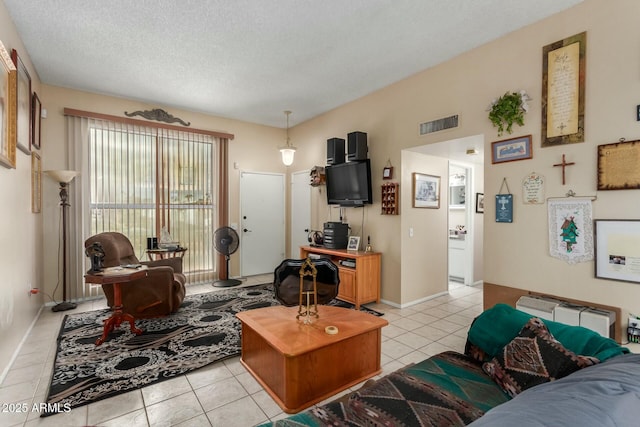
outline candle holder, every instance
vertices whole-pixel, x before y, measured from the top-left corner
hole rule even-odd
[[[313,322],[312,318],[319,318],[317,306],[317,281],[316,283],[317,270],[310,258],[306,258],[299,270],[300,279],[299,296],[299,306],[298,313],[296,317],[297,320],[303,319],[303,324],[309,324]],[[304,278],[308,276],[312,276],[312,285],[309,289],[305,284]]]

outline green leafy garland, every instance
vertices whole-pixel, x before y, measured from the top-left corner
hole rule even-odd
[[[513,124],[516,123],[522,127],[524,124],[524,115],[528,110],[528,106],[527,101],[532,100],[523,89],[521,92],[508,92],[490,104],[488,116],[494,127],[498,127],[498,136],[501,136],[505,130],[510,134],[513,132]]]

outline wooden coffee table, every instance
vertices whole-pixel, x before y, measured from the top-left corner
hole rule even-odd
[[[242,351],[241,362],[286,413],[296,413],[341,391],[381,372],[381,328],[389,324],[385,319],[355,310],[330,306],[319,306],[319,318],[309,325],[295,319],[298,307],[275,306],[241,312],[235,315],[242,321]],[[337,334],[329,334],[325,330],[328,326],[338,328]]]

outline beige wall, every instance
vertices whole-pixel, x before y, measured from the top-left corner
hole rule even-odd
[[[621,137],[631,140],[640,138],[640,129],[634,114],[640,91],[640,58],[639,51],[640,29],[635,22],[640,13],[640,2],[633,0],[618,0],[613,3],[588,0],[580,5],[490,43],[318,117],[294,128],[291,139],[301,147],[299,160],[304,167],[324,163],[325,139],[335,136],[345,137],[348,132],[358,130],[368,132],[374,179],[374,195],[382,184],[381,172],[388,159],[396,168],[404,194],[411,185],[408,160],[400,155],[402,149],[479,134],[485,136],[485,152],[490,154],[490,143],[499,139],[487,116],[486,108],[492,100],[507,91],[525,89],[534,99],[524,127],[516,127],[514,136],[533,134],[534,159],[492,166],[489,155],[485,160],[484,179],[486,210],[484,217],[484,281],[552,293],[563,296],[617,306],[640,313],[640,285],[595,279],[593,262],[571,265],[549,256],[546,205],[522,205],[521,181],[526,174],[535,171],[547,177],[546,196],[563,196],[570,188],[579,194],[596,194],[596,145],[614,142]],[[586,141],[579,144],[541,149],[540,144],[542,47],[582,31],[587,31]],[[383,297],[404,305],[419,296],[426,280],[407,271],[404,260],[415,256],[415,251],[427,251],[433,243],[425,238],[420,249],[416,238],[409,244],[406,226],[415,214],[411,208],[403,208],[399,217],[379,215],[379,196],[374,205],[366,208],[367,226],[375,249],[383,252]],[[640,218],[640,190],[599,192],[593,207],[594,218]],[[515,197],[515,219],[513,224],[495,224],[492,201],[505,176]],[[440,132],[423,137],[418,136],[418,123],[451,115],[460,114],[460,125],[457,129]],[[551,166],[561,160],[563,154],[577,165],[567,169],[567,185],[561,185],[560,170]],[[434,261],[423,269],[443,280],[438,258],[430,258]],[[316,228],[325,218],[320,216],[314,218]],[[445,284],[438,284],[432,290],[445,289]],[[322,204],[318,202],[317,212],[323,212]],[[402,258],[402,273],[398,267]]]
[[[28,291],[31,285],[40,288],[43,274],[40,264],[42,260],[42,214],[31,214],[31,157],[18,150],[16,155],[17,167],[13,169],[0,168],[0,230],[0,271],[4,272],[0,285],[0,380],[15,350],[33,321],[43,302],[42,294],[30,296]],[[16,48],[31,77],[33,90],[40,94],[40,81],[13,23],[10,19],[3,2],[0,1],[0,40],[9,53]]]
[[[401,287],[401,298],[396,303],[408,303],[448,291],[448,218],[449,212],[448,183],[449,165],[447,159],[424,155],[403,150],[402,154],[401,219],[401,231],[398,237],[401,242]],[[440,189],[440,209],[412,208],[412,186],[413,172],[437,176],[441,176]],[[409,230],[413,231],[412,238]]]

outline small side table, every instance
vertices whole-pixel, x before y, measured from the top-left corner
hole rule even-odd
[[[122,298],[120,286],[130,282],[147,276],[148,266],[142,266],[135,269],[131,268],[117,267],[106,268],[97,273],[86,273],[85,278],[86,283],[101,284],[113,284],[114,300],[113,312],[110,317],[104,320],[104,328],[102,336],[96,340],[96,346],[101,345],[107,338],[109,333],[124,322],[129,322],[130,326],[131,332],[137,335],[141,334],[143,331],[135,326],[135,318],[130,314],[123,312]]]
[[[188,249],[189,248],[180,247],[176,249],[147,249],[146,252],[148,257],[150,261],[174,257],[178,257],[178,256],[182,258]]]

